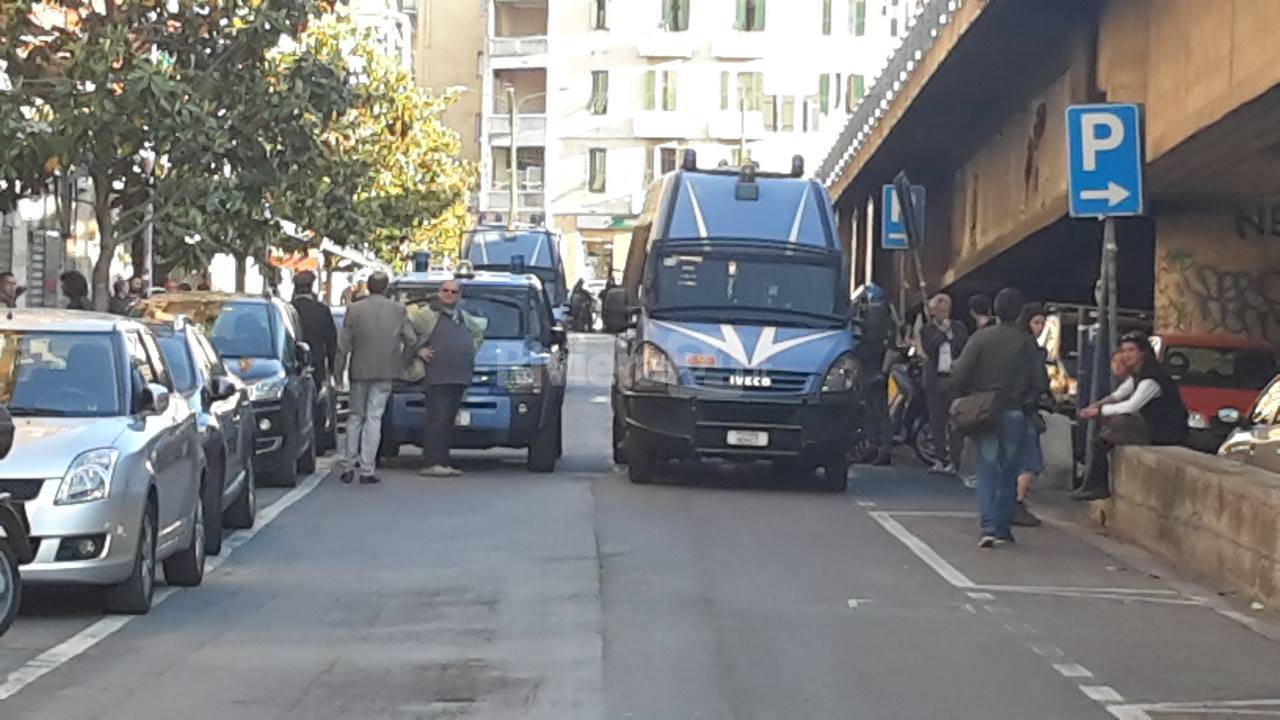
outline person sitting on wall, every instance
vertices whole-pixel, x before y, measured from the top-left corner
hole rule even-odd
[[[1168,446],[1181,445],[1186,441],[1188,432],[1188,413],[1176,383],[1159,361],[1148,336],[1139,330],[1124,335],[1112,364],[1114,373],[1123,380],[1114,392],[1082,410],[1078,415],[1084,420],[1101,419],[1101,427],[1096,440],[1092,462],[1083,486],[1071,495],[1078,500],[1100,500],[1110,496],[1110,470],[1109,453],[1115,447],[1125,445],[1147,445]]]

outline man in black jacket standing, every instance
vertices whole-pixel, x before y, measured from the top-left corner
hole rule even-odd
[[[337,335],[333,317],[329,308],[317,299],[313,292],[316,276],[311,271],[302,271],[295,276],[292,304],[300,316],[304,340],[310,345],[313,367],[317,384],[326,382],[333,367],[337,348]]]

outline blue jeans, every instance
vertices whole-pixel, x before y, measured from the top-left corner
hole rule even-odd
[[[1016,505],[1016,477],[1023,471],[1022,462],[1033,430],[1030,419],[1020,410],[1001,412],[995,419],[993,427],[974,436],[977,476],[977,490],[979,498],[982,534],[1004,539],[1011,538],[1011,525]]]

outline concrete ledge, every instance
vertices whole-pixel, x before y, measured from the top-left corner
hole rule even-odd
[[[1115,535],[1164,558],[1182,570],[1205,577],[1217,585],[1230,587],[1269,604],[1280,603],[1280,476],[1231,461],[1182,448],[1127,447],[1116,450],[1112,468],[1113,495],[1110,500],[1092,504],[1093,520]]]

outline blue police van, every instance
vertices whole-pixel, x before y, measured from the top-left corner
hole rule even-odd
[[[552,473],[562,453],[561,422],[566,383],[567,341],[565,330],[554,321],[550,297],[537,275],[496,272],[455,273],[431,271],[410,273],[396,279],[391,286],[392,296],[409,307],[434,300],[443,281],[457,279],[463,286],[462,309],[483,326],[484,340],[478,351],[471,385],[466,392],[456,420],[455,449],[528,448],[528,470]],[[424,393],[421,383],[395,382],[392,397],[384,417],[381,456],[394,456],[404,444],[421,446],[424,415]]]
[[[759,173],[754,166],[699,171],[694,153],[687,152],[680,168],[653,183],[629,250],[623,285],[607,294],[604,313],[607,329],[619,334],[612,396],[615,460],[627,464],[631,482],[648,483],[665,460],[715,458],[733,461],[771,460],[792,479],[843,491],[860,410],[858,392],[860,367],[853,354],[856,333],[849,301],[849,268],[827,195],[817,182],[803,179],[803,160],[796,158],[790,175]]]
[[[521,225],[511,227],[500,225],[480,225],[466,232],[463,239],[462,256],[476,270],[535,274],[541,281],[549,296],[557,319],[562,321],[568,305],[568,290],[564,265],[560,250],[557,233],[544,227]]]

